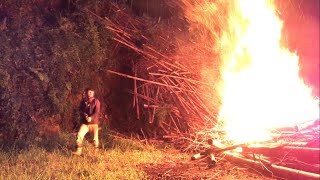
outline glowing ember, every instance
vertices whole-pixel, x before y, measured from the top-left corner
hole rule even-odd
[[[247,0],[235,0],[229,10],[231,12],[228,18],[228,30],[224,32],[222,37],[223,61],[222,71],[223,75],[223,82],[221,91],[222,101],[222,106],[219,118],[224,124],[229,138],[237,142],[243,142],[267,140],[270,136],[267,130],[273,128],[277,128],[287,126],[291,126],[308,121],[313,121],[319,118],[319,110],[318,101],[313,98],[311,94],[311,89],[307,87],[299,76],[299,57],[294,53],[292,53],[280,43],[282,27],[282,23],[277,15],[272,1],[260,0],[249,1]]]

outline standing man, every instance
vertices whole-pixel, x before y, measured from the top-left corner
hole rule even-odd
[[[93,133],[93,139],[95,148],[99,148],[98,127],[99,121],[100,105],[100,101],[94,97],[94,89],[90,88],[86,88],[86,95],[85,99],[82,100],[80,104],[80,112],[81,120],[82,124],[78,133],[76,142],[77,144],[77,149],[73,154],[77,155],[81,155],[82,151],[82,143],[85,135],[89,132]]]

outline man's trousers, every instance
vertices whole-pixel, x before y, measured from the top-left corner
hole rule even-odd
[[[93,137],[94,145],[97,149],[99,146],[98,129],[98,124],[92,124],[86,125],[88,124],[82,124],[79,131],[77,135],[77,141],[76,139],[77,145],[77,147],[82,147],[82,143],[84,139],[85,136],[88,132],[93,133]]]

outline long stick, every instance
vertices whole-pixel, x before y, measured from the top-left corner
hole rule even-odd
[[[180,131],[173,117],[169,111],[169,115],[171,119],[171,120],[175,126],[178,133],[180,133]]]
[[[156,100],[141,94],[137,94],[137,96],[141,98],[151,102],[154,103],[160,103],[160,102]],[[125,91],[131,94],[134,94],[134,92],[130,90],[127,90]]]
[[[192,82],[199,83],[205,85],[209,85],[209,84],[199,81],[195,80],[182,77],[178,76],[171,75],[158,73],[150,73],[152,72],[148,73],[151,75],[160,76],[172,77],[173,78],[181,79]]]
[[[134,80],[134,89],[133,104],[133,109],[135,107],[136,101],[136,93],[137,95],[136,86],[136,80]],[[132,59],[132,66],[133,72],[135,75],[135,65]]]
[[[170,85],[169,85],[162,83],[148,80],[137,77],[136,77],[129,75],[117,72],[111,70],[107,70],[108,73],[114,74],[125,77],[132,79],[135,79],[140,81],[147,82],[153,84],[159,85],[162,86],[169,87],[185,91],[190,92],[190,90],[185,89],[178,87]]]
[[[135,95],[134,96],[136,104],[136,107],[137,119],[140,119],[140,115],[139,104],[137,93],[138,95],[137,90],[137,83],[135,79],[134,82],[134,93]],[[137,71],[135,66],[134,71],[135,76],[137,76]]]
[[[319,161],[320,155],[320,148],[297,147],[292,146],[281,146],[277,147],[245,147],[243,148],[243,152],[252,152],[258,154],[263,154],[268,156],[277,157],[281,157],[285,155],[286,154],[290,156],[293,156],[299,160],[308,163],[315,163],[319,164],[320,160]]]
[[[285,167],[272,164],[262,164],[261,162],[243,158],[235,154],[229,153],[230,152],[225,152],[225,158],[230,161],[232,161],[238,163],[246,164],[256,169],[261,171],[266,174],[270,175],[274,175],[288,179],[310,179],[319,180],[320,176],[320,174],[317,174],[295,169]]]

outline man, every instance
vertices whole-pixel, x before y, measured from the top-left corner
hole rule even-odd
[[[98,127],[99,121],[100,105],[100,101],[96,98],[94,96],[94,90],[91,88],[87,88],[86,91],[86,98],[80,102],[80,112],[81,120],[82,124],[78,133],[76,142],[77,144],[77,149],[73,154],[77,155],[81,155],[82,151],[82,143],[85,135],[89,132],[93,133],[93,139],[95,148],[99,148]]]

